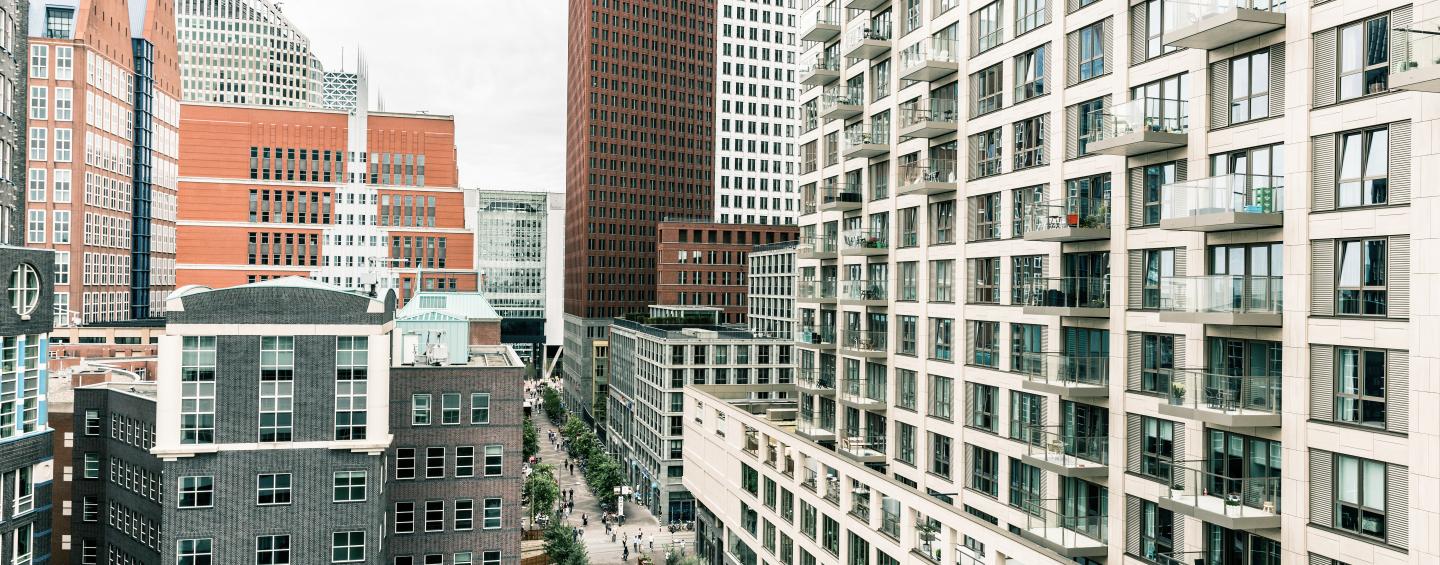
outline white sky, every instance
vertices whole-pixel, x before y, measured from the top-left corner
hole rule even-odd
[[[338,68],[343,48],[348,70],[353,70],[355,49],[363,50],[368,61],[372,109],[379,93],[388,111],[424,111],[455,116],[461,187],[564,192],[567,10],[565,0],[286,0],[281,9],[311,41],[312,49],[330,71]]]

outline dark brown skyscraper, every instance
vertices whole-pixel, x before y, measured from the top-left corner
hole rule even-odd
[[[708,220],[712,215],[715,1],[709,0],[571,0],[569,18],[566,250],[565,264],[566,374],[571,399],[587,412],[592,395],[603,388],[604,376],[595,379],[594,340],[604,340],[609,318],[642,309],[656,301],[656,223],[664,219],[694,218]]]

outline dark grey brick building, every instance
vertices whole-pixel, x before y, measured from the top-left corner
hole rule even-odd
[[[155,441],[156,387],[154,382],[125,381],[103,383],[73,388],[74,423],[71,470],[70,533],[70,563],[163,563],[159,533],[163,518],[165,483],[161,461],[149,452]]]
[[[53,286],[53,252],[0,245],[0,327],[0,409],[0,490],[5,504],[0,504],[0,563],[25,565],[49,560],[51,485],[54,471],[52,439],[44,403],[47,380],[48,333],[52,330]]]
[[[26,22],[30,2],[26,0],[0,0],[0,24],[4,29],[0,36],[0,63],[0,76],[9,80],[0,81],[0,88],[9,88],[4,99],[9,101],[9,106],[0,110],[0,145],[0,152],[9,157],[0,163],[0,244],[23,245],[26,170],[25,147],[28,100],[27,66],[28,58],[28,36]]]

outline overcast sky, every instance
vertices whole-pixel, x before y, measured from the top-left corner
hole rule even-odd
[[[343,47],[347,70],[353,70],[355,49],[363,50],[368,61],[372,109],[381,95],[387,111],[424,111],[455,116],[461,185],[468,188],[564,191],[566,48],[566,1],[560,0],[286,0],[281,9],[311,41],[312,49],[329,71],[338,68]]]

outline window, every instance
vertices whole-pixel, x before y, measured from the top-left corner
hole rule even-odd
[[[838,555],[839,549],[839,536],[840,528],[838,522],[829,516],[822,516],[822,538],[821,542],[823,547],[832,554]]]
[[[954,223],[955,217],[955,200],[949,200],[930,204],[930,214],[931,230],[930,237],[932,245],[955,243]]]
[[[1002,73],[1000,64],[995,64],[971,75],[972,88],[976,95],[972,116],[980,116],[998,110],[1002,107]]]
[[[484,465],[484,476],[498,476],[502,474],[503,449],[503,445],[488,445],[484,447],[485,460]]]
[[[92,523],[98,522],[99,518],[99,501],[97,496],[84,496],[81,501],[81,522]]]
[[[73,118],[73,88],[56,87],[55,92],[54,120],[58,121],[71,121]],[[57,47],[57,55],[59,50]]]
[[[1011,303],[1017,305],[1024,304],[1027,293],[1033,287],[1043,278],[1044,256],[1039,255],[1012,257],[1012,290]]]
[[[1075,109],[1078,120],[1076,147],[1077,152],[1074,157],[1089,155],[1088,145],[1098,135],[1103,133],[1100,129],[1105,108],[1105,98],[1099,98],[1079,104]]]
[[[27,201],[32,202],[43,202],[47,199],[48,185],[48,179],[47,181],[48,170],[43,168],[29,169]]]
[[[1014,61],[1015,83],[1014,103],[1016,104],[1042,95],[1047,93],[1045,82],[1048,43],[1016,56]],[[1031,0],[1040,2],[1042,5],[1049,0]]]
[[[46,211],[42,209],[38,210],[28,210],[27,239],[28,243],[45,243],[48,226],[46,220]]]
[[[1335,417],[1337,421],[1384,428],[1386,424],[1386,352],[1377,350],[1366,350],[1350,348],[1336,348],[1337,358],[1337,381],[1335,389]]]
[[[954,302],[953,290],[954,284],[954,260],[937,260],[930,262],[931,272],[930,280],[931,284],[929,302]]]
[[[446,458],[446,447],[426,447],[424,478],[429,479],[435,479],[444,478],[445,474]]]
[[[333,502],[362,502],[366,500],[367,480],[367,471],[340,471],[333,474]]]
[[[998,368],[999,364],[999,322],[993,321],[971,321],[971,354],[968,363],[978,366]]]
[[[44,86],[30,86],[30,107],[29,118],[33,120],[48,120],[48,88]]]
[[[1003,29],[1001,25],[1002,14],[1001,2],[995,1],[983,7],[971,15],[976,37],[972,56],[985,52],[1003,43]]]
[[[1017,0],[1015,6],[1015,32],[1016,36],[1026,33],[1048,22],[1047,8],[1048,0]]]
[[[759,490],[759,476],[757,470],[747,464],[741,463],[742,489],[753,496],[758,496]]]
[[[1000,192],[974,197],[970,200],[973,210],[972,224],[974,228],[971,237],[971,241],[979,241],[999,239],[1001,235],[999,216],[1000,216],[1001,200]]]
[[[83,455],[83,473],[82,475],[84,479],[100,479],[101,466],[99,454],[90,452]]]
[[[413,479],[416,478],[416,452],[414,448],[397,448],[396,453],[396,479],[401,480]]]
[[[72,158],[72,130],[69,128],[55,128],[55,146],[54,161],[69,163]]]
[[[413,502],[396,502],[395,507],[394,531],[398,534],[414,533],[415,529],[415,507]]]
[[[468,531],[473,529],[473,500],[465,499],[454,501],[454,508],[453,529],[457,531]]]
[[[361,440],[367,438],[367,415],[366,411],[368,396],[368,338],[363,336],[338,336],[336,348],[336,383],[335,440]]]
[[[502,554],[500,550],[488,550],[482,553],[482,560],[481,565],[501,565],[501,558]],[[454,565],[460,565],[458,562]]]
[[[67,169],[56,169],[53,174],[54,184],[54,201],[57,203],[69,203],[71,200],[71,170]]]
[[[70,243],[70,217],[71,211],[67,210],[54,210],[52,227],[53,231],[52,242],[59,244],[66,244]]]
[[[1140,338],[1141,346],[1140,391],[1161,394],[1170,394],[1174,368],[1174,356],[1175,336],[1158,334],[1142,334]]]
[[[182,444],[210,444],[214,442],[215,419],[215,380],[216,336],[183,336],[182,341],[181,436]]]
[[[918,355],[918,318],[914,316],[900,315],[898,319],[899,342],[897,350],[898,354],[913,355]]]
[[[501,514],[502,500],[499,498],[488,498],[484,500],[483,519],[482,529],[499,529],[501,526]]]
[[[1140,197],[1142,202],[1140,223],[1147,226],[1152,225],[1158,225],[1161,219],[1162,203],[1162,186],[1176,182],[1176,162],[1145,166],[1142,171],[1142,184]]]
[[[996,128],[969,137],[972,156],[971,180],[1001,174],[1001,128]]]
[[[992,432],[996,432],[998,421],[998,388],[993,386],[975,383],[966,383],[968,388],[967,397],[969,411],[967,424],[972,427]]]
[[[73,80],[73,60],[74,46],[55,46],[55,56],[56,80]]]
[[[1340,156],[1337,173],[1337,203],[1339,207],[1382,205],[1388,201],[1388,128],[1370,130],[1344,133],[1340,135]]]
[[[285,505],[291,503],[291,475],[287,472],[277,474],[257,474],[257,505]]]
[[[213,557],[212,550],[212,539],[208,538],[201,539],[182,539],[177,541],[176,560],[177,565],[211,565]]]
[[[84,434],[87,436],[96,436],[100,435],[101,420],[98,411],[92,410],[87,410],[84,414]]]
[[[1043,485],[1043,477],[1041,469],[1024,463],[1017,459],[1009,458],[1010,468],[1009,504],[1026,512],[1035,515],[1042,515],[1042,506],[1040,502],[1044,499]]]
[[[897,301],[902,301],[913,302],[918,300],[918,263],[911,261],[909,262],[898,262],[897,267],[899,279],[899,294],[896,298]]]
[[[1155,502],[1131,497],[1140,502],[1139,522],[1139,543],[1141,557],[1153,562],[1170,561],[1175,549],[1174,537],[1176,524],[1173,512],[1160,507]],[[1265,560],[1255,559],[1251,563],[1265,563]]]
[[[441,408],[441,425],[458,425],[461,421],[461,395],[457,393],[445,393],[440,396],[442,401]]]
[[[900,241],[897,247],[904,248],[912,248],[918,246],[918,229],[919,221],[918,217],[919,211],[919,207],[910,207],[899,210],[900,226]]]
[[[1385,92],[1388,88],[1390,26],[1387,14],[1341,27],[1338,32],[1339,52],[1339,100],[1347,100],[1367,95]]]
[[[930,407],[929,414],[934,417],[949,420],[952,416],[953,394],[953,382],[951,378],[931,374],[930,379]]]
[[[1335,453],[1335,472],[1336,478],[1334,527],[1355,533],[1384,540],[1386,536],[1386,469],[1384,463]]]
[[[951,470],[951,460],[952,438],[932,432],[930,432],[931,456],[930,472],[941,477],[949,479]]]
[[[953,336],[953,320],[945,318],[930,318],[931,342],[930,358],[950,362],[953,358],[952,352]]]
[[[1151,249],[1142,251],[1143,258],[1144,278],[1142,282],[1142,308],[1149,309],[1156,309],[1161,307],[1161,297],[1162,285],[1167,281],[1173,280],[1175,276],[1175,249]]]
[[[896,379],[897,395],[896,399],[897,407],[912,410],[916,410],[917,386],[917,373],[911,370],[896,368]]]
[[[1175,440],[1175,426],[1173,422],[1146,416],[1130,416],[1141,418],[1142,437],[1140,439],[1140,468],[1136,472],[1167,482],[1171,480]]]
[[[1081,82],[1097,77],[1105,73],[1105,69],[1103,37],[1103,27],[1107,22],[1102,21],[1078,30],[1078,52],[1079,64],[1078,75]]]
[[[896,441],[897,445],[896,456],[897,460],[908,465],[914,466],[915,462],[915,448],[916,430],[915,426],[902,422],[897,422],[896,427]]]
[[[213,499],[214,493],[212,476],[182,476],[179,480],[177,508],[208,508],[213,506]],[[87,466],[89,462],[87,453]]]
[[[47,45],[38,45],[32,44],[30,47],[30,74],[31,78],[48,78],[48,67],[49,53]]]
[[[424,503],[423,520],[423,530],[426,532],[440,532],[444,530],[445,518],[445,501],[439,500],[429,500]]]
[[[359,562],[365,560],[365,531],[348,531],[346,532],[334,532],[332,539],[332,562],[338,563],[345,562]]]
[[[294,338],[290,336],[262,336],[259,361],[260,367],[259,442],[287,442],[292,440],[293,427],[294,377]]]
[[[1046,128],[1045,122],[1047,115],[1041,115],[1018,122],[1013,125],[1014,133],[1014,170],[1018,170],[1045,165],[1047,161],[1045,156]],[[997,195],[996,208],[999,204]]]
[[[972,295],[969,301],[975,303],[998,304],[1000,300],[1000,289],[999,284],[1001,259],[996,257],[971,259],[970,267],[971,289]]]
[[[474,476],[475,462],[475,448],[472,446],[456,446],[455,477],[469,477]]]
[[[48,38],[65,39],[69,39],[73,30],[74,9],[63,7],[53,7],[47,6],[46,9],[45,33],[44,37]]]
[[[472,393],[470,399],[471,409],[470,424],[490,424],[490,393]]]
[[[972,445],[967,447],[971,450],[970,457],[970,488],[992,497],[998,496],[998,453]]]
[[[43,161],[47,160],[48,146],[48,129],[41,127],[30,127],[29,148],[29,160],[36,161]]]
[[[12,270],[9,282],[8,297],[12,307],[16,313],[22,316],[32,314],[37,307],[41,288],[39,274],[35,267],[27,263],[22,263]],[[14,395],[13,389],[9,394]],[[11,356],[14,352],[8,352]],[[11,386],[15,385],[12,380]]]
[[[263,535],[257,537],[256,546],[256,565],[290,565],[290,541],[288,535]]]
[[[412,426],[426,426],[431,424],[431,412],[432,396],[429,394],[412,394]]]
[[[1269,92],[1270,52],[1266,49],[1230,60],[1230,124],[1267,117],[1269,106]]]
[[[1339,251],[1337,293],[1339,303],[1338,314],[1345,315],[1382,316],[1387,315],[1387,239],[1350,240],[1338,242]]]

